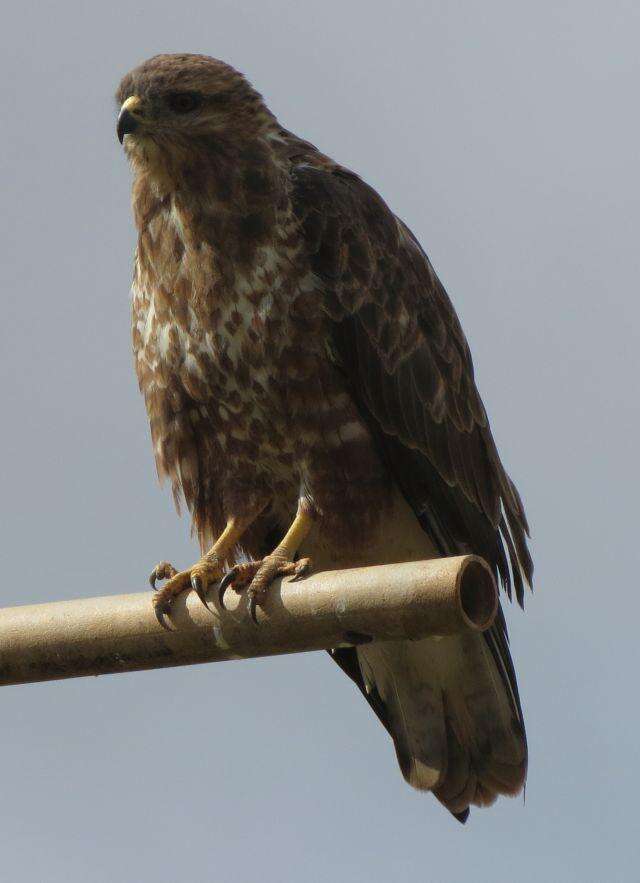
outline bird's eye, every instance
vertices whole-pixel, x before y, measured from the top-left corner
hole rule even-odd
[[[173,112],[179,114],[184,114],[195,110],[202,104],[202,96],[197,93],[191,92],[182,92],[178,93],[171,93],[167,98],[168,105]]]

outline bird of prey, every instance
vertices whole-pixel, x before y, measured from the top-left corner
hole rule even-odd
[[[255,617],[276,575],[431,558],[473,552],[485,558],[511,598],[512,589],[520,603],[532,573],[526,517],[517,490],[503,468],[476,385],[469,348],[451,302],[415,236],[364,180],[282,126],[244,76],[225,63],[202,55],[170,54],[152,57],[126,75],[119,86],[117,132],[133,170],[133,210],[138,236],[132,292],[132,332],[136,372],[147,408],[158,474],[171,482],[176,500],[184,498],[203,552],[199,562],[180,572],[165,560],[152,572],[155,611],[163,623],[177,594],[192,589],[203,599],[212,587],[246,593],[246,615]],[[358,686],[393,739],[403,776],[413,787],[430,792],[463,823],[471,805],[483,806],[522,790],[528,765],[525,729],[502,611],[486,633],[335,648],[331,655]]]

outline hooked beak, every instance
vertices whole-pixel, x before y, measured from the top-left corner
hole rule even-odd
[[[141,111],[141,100],[136,96],[131,96],[123,103],[118,118],[116,131],[119,142],[122,144],[125,135],[134,133],[140,127]]]

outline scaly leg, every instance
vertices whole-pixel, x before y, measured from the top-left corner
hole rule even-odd
[[[247,586],[247,604],[252,619],[257,623],[256,607],[262,603],[270,585],[277,576],[292,574],[296,580],[309,571],[312,561],[307,557],[294,562],[295,556],[301,544],[306,538],[314,523],[314,516],[307,502],[302,500],[299,504],[296,516],[286,534],[275,550],[261,560],[236,565],[230,569],[221,582],[219,590],[220,605],[224,607],[224,593],[230,585],[237,591],[241,591]]]
[[[206,607],[206,594],[211,584],[220,580],[223,575],[223,564],[253,519],[241,519],[231,517],[222,533],[210,550],[193,566],[179,573],[169,562],[162,562],[155,567],[149,578],[151,586],[155,589],[157,580],[165,579],[169,581],[153,596],[153,605],[156,616],[163,627],[168,628],[164,616],[170,612],[174,598],[187,589],[193,589]]]

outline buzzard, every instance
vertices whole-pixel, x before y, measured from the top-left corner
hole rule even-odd
[[[488,561],[508,594],[520,601],[532,575],[526,518],[518,492],[502,466],[475,383],[470,351],[454,309],[418,240],[369,185],[282,126],[247,80],[229,65],[202,55],[173,54],[154,56],[126,75],[117,90],[117,133],[133,169],[133,209],[138,236],[132,292],[132,329],[135,366],[147,409],[158,474],[170,480],[176,500],[184,498],[203,551],[199,562],[183,571],[164,561],[153,570],[154,607],[162,624],[176,595],[191,588],[202,598],[217,584],[221,603],[228,588],[246,592],[247,616],[254,616],[276,574],[300,576],[311,566],[321,569],[412,560],[474,552]],[[471,805],[483,806],[523,788],[527,763],[525,728],[502,612],[488,633],[334,649],[330,655],[355,682],[392,738],[403,775],[412,786],[429,791],[463,823]]]

